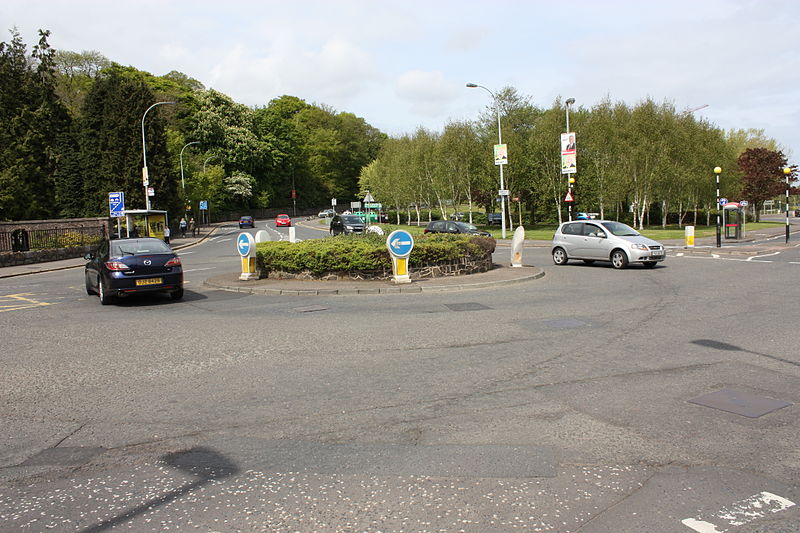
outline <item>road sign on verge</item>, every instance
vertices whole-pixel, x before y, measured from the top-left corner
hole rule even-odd
[[[110,217],[120,217],[124,216],[125,205],[124,200],[124,192],[109,192],[109,203]]]
[[[720,205],[724,205],[728,203],[728,202],[727,198],[721,198],[720,197],[719,202]]]
[[[745,207],[746,207],[750,204],[749,203],[747,200],[744,200],[740,201],[740,206]]]
[[[202,210],[207,210],[208,208],[208,202],[207,200],[203,200],[199,202],[199,209]]]
[[[574,198],[571,192],[572,191],[568,191],[565,197],[564,202],[574,202]]]

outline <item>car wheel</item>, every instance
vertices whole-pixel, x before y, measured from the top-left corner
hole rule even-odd
[[[183,298],[184,294],[184,290],[185,289],[181,288],[177,290],[170,293],[170,296],[172,300],[180,300]]]
[[[112,304],[113,298],[107,291],[106,286],[101,277],[98,280],[98,293],[100,300],[101,305],[107,305]]]
[[[595,260],[585,259],[584,258],[583,262],[588,265],[590,265],[594,264]]]
[[[628,263],[628,259],[624,251],[617,249],[612,252],[611,257],[612,266],[616,269],[623,269],[627,267]]]
[[[567,264],[568,260],[568,257],[565,250],[559,247],[553,250],[552,254],[554,263],[559,266]]]
[[[647,261],[643,263],[646,268],[653,268],[656,266],[657,262],[655,261]]]

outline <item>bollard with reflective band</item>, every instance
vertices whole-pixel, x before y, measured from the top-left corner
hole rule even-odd
[[[694,247],[695,243],[694,226],[685,226],[685,247]]]

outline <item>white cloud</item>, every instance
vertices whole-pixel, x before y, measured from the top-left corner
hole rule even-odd
[[[456,98],[459,85],[447,80],[442,72],[438,71],[431,72],[412,70],[404,73],[397,79],[395,93],[400,99],[409,103],[411,112],[426,117],[433,117],[446,116],[448,107]]]

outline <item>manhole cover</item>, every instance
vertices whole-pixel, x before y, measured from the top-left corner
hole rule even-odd
[[[757,396],[747,392],[728,389],[723,389],[716,392],[703,395],[688,401],[692,403],[752,418],[757,418],[769,413],[791,405],[791,403],[766,397]]]
[[[466,302],[468,303],[447,304],[443,304],[452,311],[460,312],[461,311],[467,311],[486,310],[491,308],[482,304],[474,302]]]
[[[589,325],[587,322],[580,320],[572,318],[567,318],[563,319],[557,319],[545,321],[544,324],[548,327],[556,329],[569,329],[585,327]]]
[[[101,447],[59,447],[46,449],[31,457],[21,464],[21,466],[78,466],[87,462],[95,456],[102,453],[106,450]]]
[[[311,305],[313,306],[307,306],[295,308],[293,309],[294,311],[303,313],[312,312],[323,311],[329,309],[326,307],[315,305]]]

